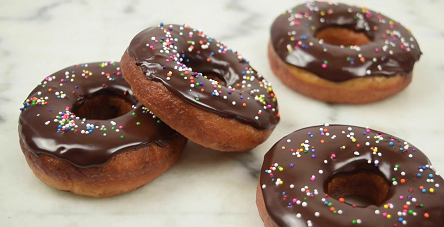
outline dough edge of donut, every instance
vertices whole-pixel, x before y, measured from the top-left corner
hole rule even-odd
[[[75,166],[68,162],[43,153],[37,155],[28,149],[20,134],[19,138],[21,149],[30,168],[37,178],[49,186],[62,191],[67,191],[79,195],[99,198],[103,198],[123,194],[134,190],[143,186],[158,177],[175,164],[180,157],[184,149],[187,142],[186,138],[181,136],[172,140],[166,146],[161,147],[154,143],[141,147],[128,149],[113,156],[111,160],[102,166],[82,168]]]
[[[264,198],[262,191],[262,189],[260,183],[260,179],[257,185],[256,196],[256,204],[258,209],[259,215],[262,220],[264,224],[264,227],[278,227],[271,219],[266,208]]]
[[[138,100],[148,108],[158,117],[168,125],[192,141],[206,147],[216,150],[226,152],[240,152],[249,151],[265,141],[275,129],[257,129],[250,125],[238,121],[234,119],[221,117],[215,113],[193,106],[171,92],[160,82],[147,79],[143,73],[141,67],[137,66],[134,59],[129,53],[125,52],[122,57],[121,61],[121,69],[124,75],[125,80],[129,83]]]
[[[410,83],[412,79],[412,75],[405,76],[400,74],[391,77],[379,76],[374,76],[363,78],[358,78],[339,83],[334,82],[321,78],[310,72],[295,66],[285,63],[276,53],[270,41],[268,44],[268,57],[270,65],[272,71],[286,86],[303,95],[311,98],[329,103],[340,103],[361,104],[374,102],[382,100],[394,95],[405,89]]]

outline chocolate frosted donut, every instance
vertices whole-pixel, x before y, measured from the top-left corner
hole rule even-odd
[[[286,136],[276,143],[265,156],[257,192],[257,203],[261,218],[266,226],[310,226],[317,227],[332,226],[364,226],[368,227],[381,226],[389,227],[404,226],[419,226],[423,227],[444,226],[444,192],[441,188],[443,180],[435,170],[426,156],[416,147],[401,139],[372,129],[353,126],[327,125],[300,129]],[[349,198],[358,196],[366,201],[360,205]]]
[[[32,91],[24,103],[19,120],[19,132],[21,146],[29,165],[38,178],[49,185],[61,190],[67,190],[77,194],[99,197],[104,197],[123,193],[141,186],[158,176],[172,165],[179,157],[187,140],[158,119],[133,96],[133,92],[124,79],[118,62],[98,63],[79,64],[61,70],[45,78],[39,86]]]
[[[190,139],[204,146],[224,151],[244,151],[255,147],[266,139],[279,121],[279,116],[277,108],[277,101],[270,84],[252,68],[242,55],[229,49],[222,43],[209,37],[200,30],[193,29],[185,25],[167,25],[161,24],[157,27],[149,28],[141,32],[134,37],[122,59],[122,68],[127,80],[142,103],[148,107],[167,124]]]
[[[419,60],[421,52],[417,42],[409,31],[399,23],[381,14],[363,7],[356,7],[338,3],[316,2],[307,2],[285,12],[276,19],[271,28],[271,38],[269,48],[269,58],[274,72],[280,79],[284,80],[286,85],[307,96],[329,102],[339,102],[360,103],[376,101],[390,96],[403,89],[410,83],[415,62]]]

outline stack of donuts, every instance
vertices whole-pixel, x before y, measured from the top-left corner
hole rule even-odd
[[[96,197],[109,197],[129,192],[150,182],[167,170],[179,159],[188,139],[204,147],[225,152],[243,152],[252,150],[267,139],[280,121],[277,99],[271,84],[253,68],[244,56],[204,33],[185,24],[181,25],[161,23],[142,31],[132,39],[119,62],[107,61],[72,65],[45,77],[24,101],[19,120],[20,145],[30,168],[41,181],[54,188],[80,195]],[[358,126],[325,124],[297,130],[278,141],[265,155],[257,190],[257,206],[264,225],[269,227],[300,226],[444,226],[444,193],[440,187],[444,182],[425,155],[416,147],[408,142],[377,130]],[[327,2],[307,2],[284,12],[273,21],[268,46],[268,57],[272,71],[287,86],[300,94],[329,103],[363,104],[378,101],[392,96],[406,88],[412,80],[413,67],[422,54],[418,44],[412,34],[398,22],[367,8]],[[358,195],[370,201],[365,205],[355,203],[347,198]]]

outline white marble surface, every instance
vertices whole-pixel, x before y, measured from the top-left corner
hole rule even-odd
[[[202,0],[164,1],[48,0],[29,1],[21,0],[0,0],[0,209],[0,226],[57,226],[61,227],[94,226],[262,226],[255,204],[255,188],[264,153],[281,137],[296,129],[325,122],[351,124],[372,127],[398,136],[411,142],[426,152],[439,172],[444,172],[444,159],[441,140],[444,136],[444,77],[444,63],[442,59],[444,34],[444,0],[343,0],[349,3],[364,5],[388,15],[412,29],[424,54],[415,68],[413,82],[406,90],[392,98],[378,103],[357,106],[343,105],[330,105],[304,97],[288,89],[273,75],[267,62],[266,49],[270,24],[279,13],[304,1],[235,0],[206,1]],[[36,178],[27,165],[18,144],[17,121],[21,104],[31,90],[46,76],[67,66],[77,63],[97,61],[118,60],[134,35],[143,29],[159,23],[186,23],[193,27],[205,30],[207,34],[223,41],[232,48],[238,50],[251,61],[252,65],[272,82],[279,101],[282,120],[267,142],[250,152],[241,154],[225,154],[203,148],[190,142],[180,161],[164,175],[142,188],[125,195],[106,199],[94,199],[81,197],[51,189]]]

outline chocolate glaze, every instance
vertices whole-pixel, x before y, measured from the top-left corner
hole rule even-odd
[[[444,192],[441,188],[444,184],[443,179],[436,173],[427,157],[418,149],[403,140],[390,135],[373,130],[354,126],[334,125],[328,126],[316,126],[298,130],[286,136],[276,143],[265,156],[260,178],[266,209],[273,222],[278,226],[307,226],[320,227],[329,226],[333,227],[354,226],[372,227],[379,226],[390,227],[397,226],[419,226],[423,227],[444,226]],[[324,186],[332,177],[341,174],[350,174],[373,170],[382,174],[392,185],[385,202],[379,206],[374,205],[353,208],[351,204],[340,202],[336,199],[329,197]],[[337,213],[330,211],[331,207],[324,203],[331,203]],[[392,208],[384,208],[384,204],[393,204]],[[360,221],[360,225],[352,224],[353,220]],[[424,186],[427,192],[421,192],[420,186]],[[404,205],[410,201],[408,208],[404,211]],[[391,218],[384,217],[383,213],[390,214]],[[270,167],[277,168],[269,173]],[[284,182],[277,185],[278,179]],[[429,214],[428,218],[424,217],[425,212]],[[430,188],[434,189],[433,193],[429,192]],[[319,212],[319,216],[315,216],[315,212]],[[400,180],[405,178],[405,184]],[[410,210],[416,214],[409,214]],[[310,191],[308,196],[306,190]],[[406,221],[406,225],[401,222]]]
[[[61,70],[49,76],[36,88],[30,94],[25,102],[19,118],[19,132],[21,138],[29,150],[36,154],[47,154],[69,162],[77,167],[90,167],[104,165],[116,154],[131,148],[135,148],[148,145],[153,142],[162,147],[179,134],[157,119],[134,97],[131,88],[124,79],[120,71],[120,66],[118,62],[98,63],[79,64]],[[109,120],[75,119],[75,126],[58,131],[59,123],[53,120],[68,107],[72,109],[86,98],[104,92],[121,97],[133,104],[133,110],[121,116]],[[33,97],[46,101],[47,105],[31,105]],[[93,124],[95,129],[87,134],[87,124]]]
[[[167,89],[187,102],[198,107],[215,113],[223,117],[232,118],[261,129],[267,129],[274,128],[279,121],[277,105],[277,101],[270,85],[264,78],[257,73],[241,55],[229,49],[222,43],[205,35],[202,31],[196,30],[184,25],[162,25],[158,27],[148,28],[134,37],[129,46],[127,51],[141,67],[147,79],[162,82]],[[203,77],[210,74],[216,75],[225,82],[226,86],[217,87],[216,82]]]
[[[322,78],[330,81],[339,82],[357,78],[380,75],[389,77],[399,75],[411,76],[415,62],[419,60],[421,52],[417,42],[409,31],[399,23],[381,14],[368,9],[345,5],[322,2],[309,2],[297,6],[285,12],[276,19],[271,28],[271,43],[277,55],[285,62],[313,73]],[[344,47],[327,44],[315,37],[317,31],[330,26],[340,26],[364,33],[372,42],[359,46]]]

